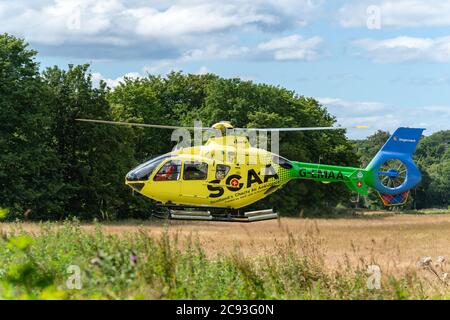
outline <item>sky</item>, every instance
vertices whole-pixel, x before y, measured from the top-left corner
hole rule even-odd
[[[94,81],[102,79],[111,87],[116,86],[124,76],[137,77],[149,74],[166,74],[173,70],[199,74],[211,72],[227,78],[238,77],[258,83],[266,83],[294,90],[297,94],[316,98],[334,115],[342,126],[369,125],[370,129],[362,130],[350,129],[347,134],[351,138],[363,138],[379,129],[393,131],[398,126],[423,127],[428,135],[437,131],[450,129],[450,0],[372,0],[368,1],[340,0],[329,1],[315,0],[209,0],[104,0],[0,0],[0,33],[6,32],[26,39],[30,46],[39,52],[38,59],[42,69],[56,65],[66,68],[68,64],[90,63]]]

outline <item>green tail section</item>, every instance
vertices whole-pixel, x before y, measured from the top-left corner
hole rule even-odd
[[[339,182],[343,183],[351,190],[363,195],[368,195],[368,190],[365,181],[367,173],[364,169],[349,167],[336,166],[332,165],[316,164],[291,161],[292,167],[290,170],[290,175],[291,179],[306,179],[326,183]]]

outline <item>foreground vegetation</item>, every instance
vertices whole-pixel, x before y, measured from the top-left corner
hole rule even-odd
[[[164,232],[161,236],[153,237],[144,230],[119,236],[104,234],[98,225],[95,231],[84,231],[76,221],[59,225],[47,223],[41,225],[39,231],[33,234],[23,231],[21,224],[15,224],[11,232],[2,232],[0,243],[0,298],[7,299],[419,299],[450,298],[449,284],[424,269],[434,268],[429,261],[424,261],[423,268],[406,272],[400,275],[383,274],[380,289],[370,289],[367,285],[369,279],[368,266],[377,263],[362,258],[355,264],[345,259],[338,268],[328,268],[323,259],[324,244],[313,230],[298,237],[288,232],[288,241],[277,243],[275,253],[248,257],[237,248],[230,253],[208,256],[195,237],[180,237]],[[80,270],[80,281],[75,277]]]

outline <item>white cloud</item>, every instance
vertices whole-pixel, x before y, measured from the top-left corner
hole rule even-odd
[[[113,79],[105,78],[101,73],[95,72],[93,73],[92,74],[92,81],[94,86],[98,87],[100,81],[104,81],[108,87],[113,88],[117,87],[120,83],[124,81],[125,78],[133,79],[137,79],[143,76],[139,73],[135,72],[128,73],[122,76],[115,79]]]
[[[318,101],[323,105],[327,106],[328,109],[332,111],[333,114],[348,114],[349,112],[367,115],[367,114],[378,113],[386,109],[386,105],[380,102],[375,102],[347,101],[342,99],[336,98],[322,97],[324,98],[318,98]]]
[[[355,139],[363,138],[375,132],[379,129],[392,132],[397,128],[402,126],[417,127],[423,127],[427,129],[426,134],[430,134],[437,131],[450,129],[450,106],[438,106],[406,107],[392,106],[381,102],[371,101],[350,101],[338,98],[318,98],[319,102],[326,107],[331,114],[335,115],[339,124],[345,127],[352,127],[358,125],[368,125],[370,130],[354,129],[348,130],[348,136]]]
[[[195,74],[202,75],[204,75],[210,73],[210,70],[205,66],[201,66],[197,72],[195,72]]]
[[[393,82],[402,83],[409,85],[418,86],[446,86],[450,85],[450,76],[445,75],[437,76],[428,76],[424,75],[416,76],[412,76],[408,75],[410,76],[400,76],[393,79]]]
[[[372,5],[378,6],[381,14],[381,28],[386,27],[425,27],[446,26],[450,26],[450,1],[430,0],[425,1],[417,0],[366,0],[364,1],[351,1],[345,4],[339,9],[338,18],[341,26],[346,27],[366,27],[368,17],[367,8]]]
[[[143,71],[146,73],[153,74],[158,74],[158,73],[174,71],[179,70],[178,66],[176,65],[182,61],[182,59],[160,59],[162,60],[157,60],[143,67]]]
[[[226,59],[234,57],[242,57],[250,53],[250,49],[246,47],[237,47],[231,44],[226,45],[224,49],[217,44],[211,44],[204,47],[186,51],[181,53],[178,57],[171,59],[164,59],[156,60],[144,67],[144,72],[152,74],[168,72],[182,69],[179,66],[185,63],[193,61],[201,61],[219,59]]]
[[[339,123],[345,126],[368,125],[372,127],[373,125],[378,126],[380,123],[380,115],[389,121],[391,125],[398,124],[392,117],[387,106],[383,103],[374,101],[351,101],[338,98],[324,97],[318,99],[318,101],[327,108],[330,113],[337,117]]]
[[[392,133],[395,129],[399,127],[404,126],[404,122],[400,118],[393,114],[385,114],[381,115],[377,115],[362,117],[354,117],[350,116],[344,117],[337,117],[339,124],[344,127],[348,127],[352,129],[347,129],[347,136],[351,139],[361,139],[366,137],[374,133],[379,130],[388,131]],[[364,125],[370,127],[367,129],[360,129],[352,128],[358,125]]]
[[[233,28],[246,26],[254,24],[258,24],[270,26],[278,24],[278,18],[269,12],[259,12],[249,4],[243,4],[237,7],[236,4],[225,2],[220,3],[199,3],[195,5],[174,5],[164,11],[159,11],[152,8],[147,8],[143,10],[142,8],[132,9],[127,11],[136,21],[136,25],[135,30],[137,34],[157,38],[163,35],[166,37],[182,36],[200,34],[205,34]]]
[[[394,38],[381,40],[367,39],[361,39],[353,42],[355,45],[363,49],[366,55],[378,62],[394,62],[417,61],[421,61],[442,63],[446,63],[450,62],[450,36],[434,38],[427,38],[407,37],[403,36]]]
[[[274,38],[268,41],[258,44],[258,51],[271,55],[276,60],[312,60],[317,59],[320,55],[318,51],[318,47],[323,40],[319,37],[304,38],[298,34],[289,36]]]
[[[355,139],[364,138],[379,129],[390,130],[401,125],[401,123],[398,118],[391,114],[384,103],[372,101],[351,101],[338,98],[324,97],[318,99],[318,101],[327,108],[330,113],[336,117],[339,124],[344,127],[353,127],[359,125],[364,125],[369,126],[369,130],[363,129],[349,129],[347,134],[350,138]]]
[[[439,113],[443,116],[446,117],[450,117],[450,106],[428,106],[424,108],[427,111]]]
[[[265,42],[261,42],[255,47],[251,48],[244,46],[237,46],[230,42],[224,42],[220,44],[214,43],[206,45],[202,47],[184,51],[178,57],[171,59],[164,59],[156,60],[144,67],[144,71],[150,73],[156,73],[167,72],[173,70],[180,70],[179,66],[192,61],[200,61],[220,59],[238,58],[253,58],[272,59],[281,61],[286,60],[312,60],[320,57],[319,46],[322,41],[320,37],[304,38],[298,34],[284,37],[273,38]]]
[[[0,30],[23,37],[46,54],[94,59],[109,58],[121,59],[132,57],[151,59],[175,59],[189,51],[194,52],[214,44],[220,46],[222,50],[228,50],[230,41],[238,41],[234,31],[238,29],[242,31],[254,30],[275,32],[309,23],[321,9],[322,0],[259,0],[255,1],[235,0],[226,1],[212,0],[170,0],[166,1],[118,0],[19,0],[0,3]],[[241,47],[235,43],[233,47]]]
[[[250,49],[247,47],[240,46],[236,46],[229,42],[220,44],[214,43],[201,48],[190,50],[184,53],[184,60],[194,60],[217,59],[227,59],[227,58],[243,56],[249,53]]]
[[[103,43],[123,44],[127,43],[126,39],[105,33],[113,27],[114,23],[113,19],[123,8],[122,4],[117,0],[109,0],[101,2],[90,0],[77,1],[75,0],[56,0],[54,1],[38,1],[34,4],[29,3],[32,1],[21,1],[13,2],[9,5],[3,5],[0,11],[0,26],[2,30],[23,36],[29,41],[38,43],[58,45],[63,43],[82,39],[83,36],[86,42],[92,42],[93,35],[96,41]]]

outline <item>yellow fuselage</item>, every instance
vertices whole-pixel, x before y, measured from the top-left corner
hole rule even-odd
[[[267,196],[277,190],[290,180],[289,170],[280,164],[284,159],[266,150],[251,147],[247,138],[238,136],[227,136],[218,138],[210,138],[205,145],[177,150],[165,155],[159,163],[148,163],[149,167],[153,166],[149,175],[145,176],[145,163],[127,175],[126,184],[138,191],[143,195],[163,204],[232,208],[241,208],[249,205]],[[136,178],[133,173],[144,174],[144,178]]]

